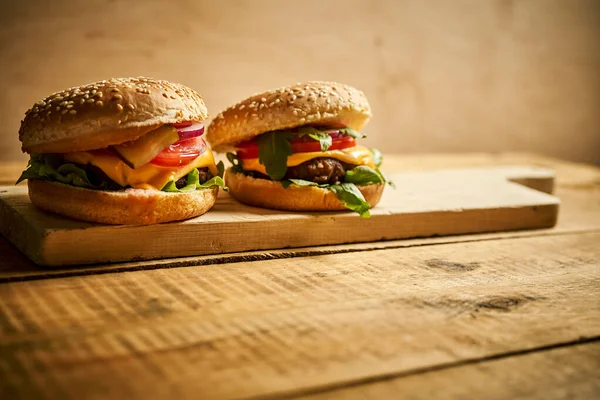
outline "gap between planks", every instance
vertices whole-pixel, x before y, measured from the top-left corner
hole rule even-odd
[[[519,351],[499,354],[477,359],[469,360],[393,375],[377,377],[335,386],[307,390],[303,393],[293,392],[276,396],[279,399],[314,400],[329,399],[342,399],[389,398],[401,392],[404,399],[424,399],[435,398],[442,392],[447,399],[482,398],[506,399],[520,397],[526,393],[537,399],[596,398],[600,395],[600,379],[596,372],[600,366],[600,336]],[[568,395],[555,387],[562,384],[568,387]],[[274,396],[258,396],[250,399],[270,399]],[[524,366],[531,369],[519,371]],[[547,382],[539,382],[543,376]],[[493,377],[493,382],[488,378]]]
[[[467,243],[500,240],[534,237],[569,235],[600,232],[600,228],[564,231],[548,230],[528,230],[512,232],[503,232],[484,234],[463,235],[418,239],[399,240],[384,242],[354,244],[277,250],[273,250],[268,252],[258,251],[208,256],[200,256],[121,263],[90,265],[60,269],[42,268],[34,265],[28,260],[23,260],[23,264],[27,269],[17,265],[15,269],[0,270],[0,284],[10,282],[23,281],[115,273],[200,266],[247,262],[255,262],[338,254],[367,252],[377,250],[396,249],[416,247]],[[0,237],[1,244],[10,245],[4,238]]]

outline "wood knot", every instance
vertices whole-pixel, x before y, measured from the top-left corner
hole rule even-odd
[[[489,298],[482,302],[476,304],[477,307],[487,309],[499,311],[509,311],[525,303],[534,299],[530,297],[522,297],[516,296],[514,297],[495,297]]]
[[[432,259],[425,261],[426,266],[432,268],[440,269],[451,272],[456,272],[471,271],[476,269],[480,267],[480,263],[476,262],[464,263],[453,262],[445,260],[439,259]]]

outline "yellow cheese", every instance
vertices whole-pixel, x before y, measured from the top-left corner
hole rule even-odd
[[[356,146],[350,148],[320,152],[295,153],[289,156],[287,160],[287,166],[290,167],[296,166],[312,159],[324,157],[337,159],[346,163],[356,165],[363,165],[375,168],[373,156],[369,149],[363,146]],[[266,174],[265,166],[260,163],[258,158],[254,158],[252,159],[246,159],[242,160],[244,170],[252,170],[257,171],[263,174]]]
[[[208,167],[215,176],[218,172],[214,161],[214,157],[210,149],[206,149],[206,151],[188,164],[180,167],[163,167],[147,163],[135,169],[132,169],[115,156],[108,154],[94,154],[90,152],[78,152],[65,154],[64,160],[80,164],[91,164],[99,168],[111,179],[122,186],[129,186],[139,189],[153,189],[160,190],[170,181],[175,181],[185,176],[194,169],[199,168]]]

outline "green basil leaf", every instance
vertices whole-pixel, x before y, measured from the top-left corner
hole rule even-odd
[[[220,176],[222,178],[224,175],[225,167],[223,162],[221,161],[219,161],[216,165],[218,172],[218,176]]]
[[[378,170],[374,170],[369,167],[365,166],[358,166],[351,170],[347,170],[345,176],[345,182],[357,184],[361,185],[373,183],[384,183],[385,179]]]
[[[310,181],[299,179],[288,179],[290,182],[295,184],[299,186],[319,186],[317,183]]]
[[[360,139],[361,138],[366,138],[367,136],[351,128],[341,128],[343,129],[339,129],[339,132],[351,137]]]
[[[358,213],[362,218],[370,218],[370,213],[369,211],[370,207],[369,203],[365,200],[363,195],[353,183],[341,183],[343,184],[329,186],[329,190],[333,191],[336,196],[342,203],[345,207]]]
[[[369,149],[372,154],[374,159],[374,163],[376,167],[382,166],[381,165],[383,161],[383,157],[382,154],[379,150],[374,148],[371,148]]]
[[[243,170],[242,165],[242,161],[238,158],[236,154],[229,152],[225,154],[227,158],[232,165],[232,170],[235,172],[242,172]]]
[[[260,164],[264,165],[267,173],[272,180],[281,180],[285,175],[287,171],[287,159],[292,153],[292,148],[289,141],[292,137],[292,133],[284,131],[273,131],[260,135],[258,138],[258,144],[259,160]]]
[[[308,136],[314,140],[319,142],[321,147],[321,151],[324,152],[328,150],[332,144],[332,137],[328,133],[320,131],[313,127],[309,126],[305,126],[298,129],[298,137],[300,138],[304,136]]]
[[[394,183],[381,171],[380,172],[379,168],[376,168],[376,170],[383,178],[385,183],[386,183],[394,189],[396,189],[396,187]]]

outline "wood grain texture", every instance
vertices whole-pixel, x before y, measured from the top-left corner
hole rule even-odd
[[[183,82],[203,94],[212,117],[230,104],[258,91],[311,79],[338,80],[363,89],[371,101],[375,116],[366,128],[368,145],[400,153],[454,151],[533,151],[578,161],[599,162],[600,90],[600,54],[597,50],[600,33],[600,4],[594,0],[493,0],[425,1],[403,0],[306,0],[298,3],[275,0],[238,1],[152,0],[137,2],[95,0],[61,2],[0,0],[0,74],[3,78],[3,89],[0,93],[0,160],[22,159],[17,136],[20,119],[34,102],[57,90],[108,77],[148,75]]]
[[[111,226],[74,221],[36,209],[30,202],[25,187],[7,188],[0,191],[0,232],[36,264],[53,266],[139,260],[287,248],[411,238],[550,227],[555,225],[558,213],[559,202],[557,198],[513,182],[517,181],[547,190],[552,190],[554,175],[550,170],[522,167],[506,167],[475,170],[455,170],[390,174],[390,178],[396,183],[397,190],[386,189],[378,206],[372,210],[370,219],[364,219],[351,212],[304,213],[282,212],[245,206],[222,192],[213,208],[201,217],[181,222],[146,226]]]
[[[600,335],[600,233],[583,234],[442,245],[301,258],[54,279],[0,284],[0,393],[28,398],[98,398],[108,396],[134,398],[224,398],[291,394],[340,386],[371,378],[552,345]]]
[[[600,395],[600,343],[594,343],[577,345],[482,362],[471,363],[461,366],[390,379],[381,382],[305,396],[293,397],[297,400],[353,399],[391,399],[398,398],[415,400],[439,398],[450,399],[508,399],[577,400],[597,399]]]

